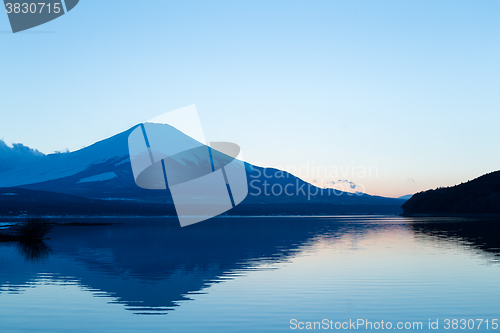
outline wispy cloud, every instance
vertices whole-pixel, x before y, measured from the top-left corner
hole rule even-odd
[[[328,185],[333,185],[346,184],[352,189],[354,190],[359,186],[353,182],[346,179],[342,180],[338,179],[340,180],[334,181],[330,181],[325,183]]]

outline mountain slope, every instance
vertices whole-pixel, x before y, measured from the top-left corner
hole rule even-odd
[[[500,214],[500,171],[496,171],[482,176],[471,181],[453,187],[436,189],[418,193],[402,205],[404,215],[433,214],[445,215],[448,214]]]
[[[127,139],[131,129],[96,143],[90,146],[71,153],[58,153],[40,156],[34,161],[30,163],[20,163],[16,166],[0,173],[0,187],[10,187],[43,182],[72,176],[83,172],[94,166],[112,163],[117,164],[122,162],[128,158],[128,154]]]
[[[161,216],[166,215],[175,216],[175,210],[172,205],[157,204],[151,203],[140,203],[125,201],[110,201],[84,198],[65,194],[51,192],[30,190],[18,188],[0,188],[0,216],[44,215],[55,216],[65,216],[69,215],[88,216]]]

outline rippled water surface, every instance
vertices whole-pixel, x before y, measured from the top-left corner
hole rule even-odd
[[[439,331],[446,331],[444,319],[489,319],[489,330],[484,325],[474,331],[493,331],[492,320],[500,317],[500,220],[410,218],[392,217],[275,217],[271,218],[220,218],[181,229],[173,219],[88,219],[93,225],[57,225],[43,244],[0,243],[0,332],[269,332],[292,331],[291,319],[305,323],[328,319],[334,323],[360,319],[376,322],[423,322],[423,331],[428,331],[429,320],[439,320]]]

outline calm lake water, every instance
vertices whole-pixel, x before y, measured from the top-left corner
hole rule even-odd
[[[32,247],[11,243],[0,243],[0,332],[276,332],[297,331],[308,322],[328,322],[333,331],[348,331],[334,328],[336,324],[360,320],[393,325],[422,322],[422,329],[411,327],[410,331],[463,331],[460,321],[453,330],[452,319],[472,319],[473,331],[495,331],[495,319],[500,319],[500,221],[446,218],[347,217],[218,218],[181,229],[174,219],[90,219],[84,221],[114,223],[110,225],[76,226],[56,226],[45,243]],[[439,325],[437,330],[428,329],[429,319]],[[359,331],[377,331],[365,326],[358,326]],[[451,319],[447,329],[446,319]]]

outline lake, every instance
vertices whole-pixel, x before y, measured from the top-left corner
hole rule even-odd
[[[28,246],[12,243],[0,243],[0,332],[280,332],[317,330],[342,331],[352,330],[371,331],[386,329],[413,331],[495,331],[500,317],[500,221],[493,219],[437,218],[407,218],[392,216],[341,216],[337,217],[294,217],[218,218],[181,229],[175,219],[52,219],[52,221],[103,223],[100,225],[57,225],[44,243]]]

